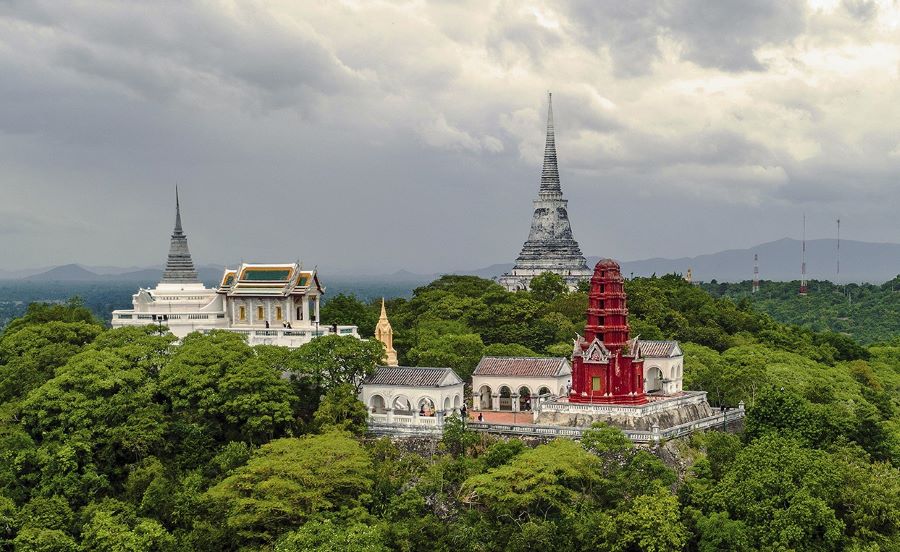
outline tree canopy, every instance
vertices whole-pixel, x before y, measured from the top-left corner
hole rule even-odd
[[[706,390],[713,405],[747,405],[743,433],[704,432],[654,448],[633,444],[620,430],[596,423],[577,441],[528,442],[476,433],[460,418],[450,417],[439,440],[401,443],[366,434],[366,409],[357,399],[358,385],[383,360],[381,343],[340,336],[321,337],[295,350],[271,346],[249,347],[241,336],[224,331],[190,335],[180,341],[157,327],[103,328],[80,302],[31,307],[0,334],[0,549],[47,551],[313,550],[384,551],[524,551],[538,549],[635,551],[802,550],[900,550],[900,339],[865,346],[846,336],[786,325],[755,309],[752,301],[709,294],[675,276],[628,280],[632,335],[680,340],[685,354],[685,387]],[[545,276],[532,291],[508,293],[495,283],[472,276],[446,276],[416,290],[411,298],[387,301],[403,363],[453,367],[465,378],[482,356],[570,355],[572,337],[583,327],[587,298],[584,288],[572,292]],[[380,304],[345,296],[324,313],[361,325],[377,317]]]

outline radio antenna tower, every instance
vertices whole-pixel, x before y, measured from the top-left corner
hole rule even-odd
[[[836,255],[836,280],[839,280],[840,276],[840,218],[836,219],[837,227],[837,232]]]
[[[758,254],[754,254],[754,266],[752,288],[752,293],[757,293],[760,287],[759,276],[758,258]]]
[[[803,296],[807,296],[806,262],[805,258],[806,248],[806,244],[805,240],[806,236],[806,219],[804,213],[803,218],[802,243],[801,264],[801,278],[799,295]]]

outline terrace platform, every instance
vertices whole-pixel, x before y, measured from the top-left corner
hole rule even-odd
[[[671,396],[649,396],[646,404],[630,405],[599,403],[574,403],[564,400],[540,402],[535,424],[552,425],[567,427],[588,427],[599,421],[624,430],[650,431],[655,425],[662,430],[712,417],[714,414],[707,401],[706,391],[685,391]]]

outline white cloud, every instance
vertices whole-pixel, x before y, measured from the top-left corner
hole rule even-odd
[[[442,113],[418,129],[420,134],[428,145],[436,148],[457,151],[482,152],[499,153],[503,151],[503,143],[498,139],[492,136],[475,137],[448,123],[445,117]]]

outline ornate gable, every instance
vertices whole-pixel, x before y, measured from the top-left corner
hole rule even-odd
[[[609,362],[610,354],[609,350],[604,346],[603,342],[598,339],[600,338],[595,338],[594,340],[585,352],[583,356],[585,362],[594,363],[605,363]]]

